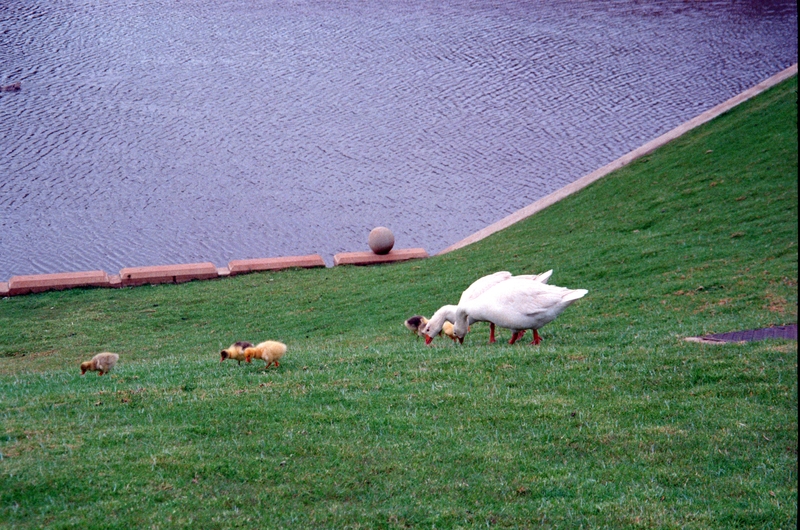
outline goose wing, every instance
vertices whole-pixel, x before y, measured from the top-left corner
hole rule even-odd
[[[508,311],[524,315],[532,316],[549,312],[558,307],[564,306],[586,294],[586,290],[574,290],[519,278],[515,278],[498,285],[478,300],[487,302],[498,309],[502,308]]]
[[[475,299],[482,294],[498,284],[509,279],[513,276],[509,271],[499,271],[497,272],[480,278],[472,283],[467,289],[463,291],[459,301],[459,305],[469,300]]]
[[[553,269],[551,269],[543,273],[532,275],[522,275],[516,276],[513,278],[527,279],[532,281],[536,281],[542,283],[548,283],[549,280],[553,273]]]

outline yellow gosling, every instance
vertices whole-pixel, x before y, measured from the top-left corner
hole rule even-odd
[[[285,353],[287,348],[286,345],[280,342],[267,340],[251,347],[245,348],[244,353],[246,362],[250,363],[253,358],[261,359],[266,362],[266,369],[273,363],[276,367],[280,366],[278,361]]]
[[[442,329],[442,333],[451,339],[457,343],[458,339],[454,332],[454,325],[450,322],[444,322]]]
[[[115,365],[119,358],[119,354],[107,352],[103,352],[96,355],[89,361],[80,364],[82,377],[88,371],[97,371],[99,376],[109,372]]]

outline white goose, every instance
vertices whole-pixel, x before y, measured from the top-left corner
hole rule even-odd
[[[482,294],[495,286],[512,278],[536,282],[547,283],[553,272],[552,269],[537,275],[527,275],[513,276],[509,271],[500,271],[480,278],[471,284],[462,294],[459,301],[459,306],[468,301],[476,299]],[[430,344],[435,336],[439,334],[446,322],[455,323],[457,305],[446,305],[438,309],[421,330],[426,339],[426,344]],[[490,320],[490,343],[495,343],[495,324]]]
[[[523,279],[512,278],[497,284],[476,298],[459,304],[456,310],[454,326],[454,333],[462,344],[471,321],[487,321],[513,331],[511,344],[518,340],[527,329],[532,329],[534,337],[532,344],[538,345],[541,341],[538,329],[555,319],[571,304],[589,293],[584,289],[569,289]]]

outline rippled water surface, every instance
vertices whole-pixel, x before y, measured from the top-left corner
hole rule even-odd
[[[620,156],[798,61],[796,1],[653,1],[385,0],[380,2],[313,0],[123,0],[3,0],[0,4],[0,85],[21,81],[22,91],[0,93],[0,282],[13,275],[101,269],[115,274],[121,267],[204,261],[224,266],[229,260],[320,253],[329,265],[335,252],[366,250],[368,230],[382,224],[394,230],[397,248],[422,247],[432,254]]]

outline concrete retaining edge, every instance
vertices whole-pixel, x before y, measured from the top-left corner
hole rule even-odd
[[[442,250],[436,255],[443,255],[483,239],[537,213],[582,189],[613,172],[650,153],[691,130],[715,118],[783,81],[797,74],[799,65],[795,64],[751,88],[710,109],[629,153],[533,203]]]
[[[317,254],[312,255],[298,256],[283,258],[274,258],[235,260],[229,262],[228,267],[230,276],[259,271],[277,270],[294,267],[313,268],[326,266],[321,256]]]
[[[93,271],[14,276],[7,282],[0,282],[0,297],[15,296],[54,290],[62,290],[79,287],[104,287],[109,288],[132,287],[149,284],[180,283],[196,280],[214,279],[248,273],[296,268],[317,268],[326,266],[322,257],[318,254],[273,258],[261,258],[229,261],[228,267],[217,267],[211,262],[122,268],[117,275],[110,275],[101,270]],[[377,255],[370,251],[338,254],[334,257],[334,265],[368,265],[395,262],[429,257],[423,248],[394,250],[385,255]]]
[[[100,270],[92,271],[16,276],[12,277],[7,285],[7,296],[14,296],[42,292],[50,290],[61,290],[78,287],[110,287],[110,279],[106,272]]]
[[[380,255],[370,251],[343,253],[334,254],[334,266],[349,265],[371,265],[416,259],[428,258],[427,252],[421,248],[412,248],[410,249],[394,249],[386,254]]]
[[[136,286],[147,284],[176,283],[182,283],[194,280],[214,279],[220,277],[217,267],[211,262],[198,263],[124,268],[120,270],[121,283],[123,287]]]
[[[321,255],[313,255],[245,260],[236,260],[229,262],[229,268],[218,268],[211,262],[122,268],[119,275],[109,275],[103,270],[19,276],[14,276],[7,282],[0,282],[0,297],[16,296],[53,290],[62,290],[80,287],[101,287],[110,288],[131,287],[149,284],[180,283],[196,280],[213,279],[252,272],[298,268],[326,267]]]

